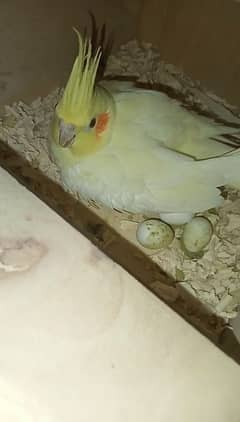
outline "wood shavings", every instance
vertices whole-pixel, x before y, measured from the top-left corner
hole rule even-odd
[[[50,178],[55,180],[60,181],[59,173],[54,163],[50,160],[47,140],[48,138],[49,124],[52,118],[55,106],[61,91],[60,90],[56,90],[45,99],[37,98],[31,105],[27,105],[21,102],[15,103],[11,107],[7,106],[5,108],[5,113],[0,120],[0,135],[1,139],[8,144],[15,150],[24,156],[35,168],[37,167]]]
[[[212,210],[204,214],[212,223],[214,227],[214,234],[203,256],[197,259],[191,259],[185,256],[179,241],[182,229],[176,228],[176,236],[172,244],[167,249],[155,252],[144,249],[145,253],[167,273],[178,281],[189,293],[197,298],[219,316],[227,319],[236,317],[240,301],[240,192],[232,189],[224,189],[225,202],[220,210]],[[235,108],[229,105],[214,94],[206,91],[199,82],[194,82],[175,67],[162,61],[158,50],[148,43],[139,44],[134,40],[121,47],[115,55],[110,57],[106,76],[136,78],[138,82],[160,84],[161,88],[170,88],[182,97],[191,106],[197,106],[200,110],[210,112],[224,120],[240,124],[240,119]],[[45,98],[39,98],[29,105],[19,102],[5,108],[5,112],[0,121],[0,138],[25,157],[33,166],[38,168],[52,180],[61,183],[59,173],[49,154],[48,145],[48,130],[55,106],[62,92],[59,88]],[[144,220],[144,216],[140,215],[136,216],[106,209],[90,202],[85,204],[92,208],[94,212],[103,218],[121,234],[141,249],[136,239],[136,231],[137,223]]]

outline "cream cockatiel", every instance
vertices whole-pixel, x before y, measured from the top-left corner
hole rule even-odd
[[[93,52],[90,39],[84,38],[77,32],[79,43],[79,51],[62,97],[56,107],[51,129],[51,150],[60,169],[64,184],[73,191],[77,191],[83,198],[92,200],[109,207],[150,216],[158,214],[162,220],[171,224],[182,224],[191,220],[192,215],[221,205],[223,199],[218,188],[227,184],[235,186],[240,185],[240,151],[230,152],[233,148],[212,139],[227,133],[235,133],[236,129],[227,127],[182,108],[180,103],[157,91],[138,89],[131,83],[115,81],[107,81],[96,83],[96,76],[101,55],[101,48]]]

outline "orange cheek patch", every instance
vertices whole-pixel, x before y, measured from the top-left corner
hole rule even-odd
[[[97,122],[96,128],[96,132],[98,136],[106,129],[109,119],[109,113],[103,113],[99,115]]]

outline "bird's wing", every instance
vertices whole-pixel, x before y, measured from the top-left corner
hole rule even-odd
[[[123,148],[122,151],[116,151],[116,156],[118,160],[118,166],[124,175],[124,181],[126,181],[126,189],[133,192],[139,186],[139,194],[146,192],[146,202],[150,197],[155,204],[159,204],[159,208],[163,212],[196,212],[219,206],[223,202],[217,187],[222,185],[223,179],[222,174],[211,172],[211,166],[205,166],[207,170],[203,172],[201,167],[198,162],[185,155],[167,149],[159,145],[154,148],[148,149]]]
[[[192,156],[196,158],[206,158],[222,154],[232,149],[232,147],[227,146],[213,139],[225,133],[235,133],[237,128],[230,128],[219,124],[208,118],[201,116],[182,107],[180,102],[169,98],[166,94],[155,91],[138,89],[128,85],[119,86],[119,91],[116,84],[113,94],[117,105],[118,123],[127,124],[129,125],[134,124],[138,125],[147,136],[154,138],[167,147]]]

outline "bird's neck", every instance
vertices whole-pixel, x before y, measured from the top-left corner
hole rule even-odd
[[[114,99],[112,94],[106,88],[99,84],[100,85],[96,85],[94,93],[94,96],[99,108],[100,108],[104,111],[108,111],[114,121],[116,113],[116,108]]]
[[[96,114],[108,113],[109,117],[107,128],[104,134],[103,135],[105,139],[105,145],[107,145],[111,139],[112,135],[112,132],[116,116],[116,107],[114,98],[110,91],[108,90],[104,87],[100,85],[95,86],[94,96],[94,100],[95,106],[94,104],[95,111],[94,109],[93,113],[96,112]]]

